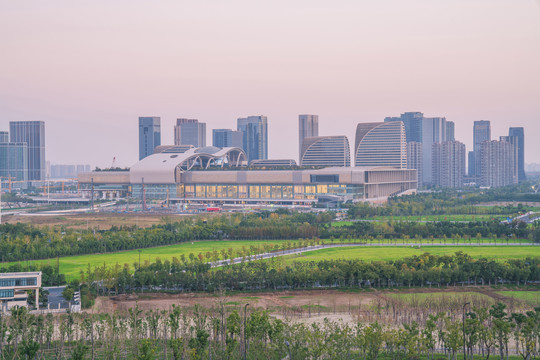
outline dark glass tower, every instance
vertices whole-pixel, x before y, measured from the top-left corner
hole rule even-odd
[[[140,160],[152,154],[155,148],[161,144],[160,117],[139,117],[139,160]]]
[[[246,153],[249,161],[261,159],[268,159],[268,135],[267,116],[250,116],[246,118],[239,118],[237,121],[237,130],[242,132],[243,136],[243,149]]]
[[[27,147],[27,154],[28,158],[27,162],[28,170],[28,181],[45,180],[46,174],[45,149],[45,125],[43,121],[16,121],[14,122],[10,122],[10,143],[26,143]]]

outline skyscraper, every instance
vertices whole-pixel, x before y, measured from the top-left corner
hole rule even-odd
[[[434,143],[432,147],[432,171],[433,185],[436,186],[450,188],[459,188],[463,187],[464,182],[466,149],[463,143],[456,141],[445,141],[443,142]]]
[[[397,117],[386,117],[383,122],[389,122],[402,121],[405,127],[406,139],[407,143],[412,141],[422,143],[422,122],[424,117],[423,113],[419,112],[406,112]]]
[[[9,133],[6,131],[0,131],[0,143],[8,143],[9,141]]]
[[[0,177],[14,181],[28,181],[28,148],[26,143],[0,142]]]
[[[259,159],[268,159],[268,131],[267,116],[250,116],[246,118],[238,118],[237,123],[237,130],[242,132],[243,136],[243,149],[246,153],[248,157],[248,162]]]
[[[413,141],[407,143],[407,169],[413,169],[417,170],[417,174],[418,188],[422,187],[423,158],[422,143]]]
[[[243,148],[243,135],[241,131],[234,131],[230,129],[213,129],[212,134],[212,146],[223,148],[224,147],[234,147]]]
[[[206,123],[199,122],[197,119],[192,119],[178,118],[174,130],[174,137],[175,145],[192,145],[195,147],[206,147]]]
[[[455,141],[455,123],[452,121],[446,121],[446,135],[445,140],[448,141]]]
[[[39,180],[44,180],[46,176],[45,147],[45,125],[43,121],[17,121],[13,122],[10,122],[10,143],[26,143],[27,148],[28,181]]]
[[[518,180],[518,166],[516,165],[517,157],[517,141],[509,139],[511,137],[501,137],[500,141],[483,141],[481,149],[481,182],[482,186],[491,187],[499,187],[517,184]]]
[[[303,139],[303,147],[300,156],[300,166],[326,166],[347,167],[351,165],[350,152],[350,148],[348,140],[346,136],[323,136],[319,137],[308,137]]]
[[[524,127],[511,127],[509,130],[509,135],[511,140],[517,140],[517,157],[518,165],[517,163],[518,171],[518,181],[521,182],[526,180],[525,168],[524,151],[525,147],[524,134]]]
[[[155,148],[161,144],[160,117],[139,117],[139,160],[140,160],[152,154]]]
[[[446,137],[446,119],[441,117],[434,117],[432,118],[423,118],[422,123],[422,134],[423,156],[423,184],[432,184],[432,150],[433,144],[445,141]]]
[[[355,166],[386,166],[397,167],[403,169],[407,169],[407,153],[405,129],[403,122],[393,122],[363,123],[358,123],[356,131],[355,148],[354,152]]]
[[[319,137],[318,124],[318,115],[310,115],[304,114],[306,115],[299,115],[299,158],[301,159],[302,155],[303,139],[309,137]]]
[[[491,141],[491,132],[490,121],[482,120],[480,121],[475,121],[473,129],[473,143],[474,141],[473,150],[473,161],[469,168],[469,176],[473,176],[480,177],[482,174],[482,168],[481,164],[482,158],[482,144],[486,141]]]

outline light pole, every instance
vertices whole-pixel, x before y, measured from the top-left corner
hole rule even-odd
[[[247,358],[247,349],[246,334],[246,330],[247,312],[247,307],[251,304],[247,303],[244,307],[244,360],[248,359]]]
[[[464,360],[466,360],[466,343],[465,324],[465,307],[471,304],[468,302],[463,305],[462,321],[463,333],[463,346],[464,356]]]

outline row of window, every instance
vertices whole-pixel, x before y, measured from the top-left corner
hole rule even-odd
[[[0,290],[0,298],[9,298],[14,296],[14,290],[10,289],[12,290]]]
[[[8,287],[27,286],[36,286],[37,284],[37,278],[15,278],[11,279],[0,279],[0,287]]]

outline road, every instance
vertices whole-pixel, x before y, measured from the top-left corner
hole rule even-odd
[[[332,244],[320,245],[288,250],[283,250],[275,252],[258,254],[244,257],[238,257],[232,260],[222,260],[215,262],[208,262],[213,267],[219,267],[232,264],[237,264],[243,261],[250,261],[266,259],[277,257],[304,253],[323,249],[345,247],[405,247],[441,246],[442,247],[449,246],[472,247],[495,246],[499,246],[503,247],[508,246],[540,246],[540,244],[532,243],[481,243],[479,244],[474,242],[469,244],[463,243],[435,243],[431,244],[427,242],[423,243],[410,243],[406,244],[378,243],[344,244]]]

